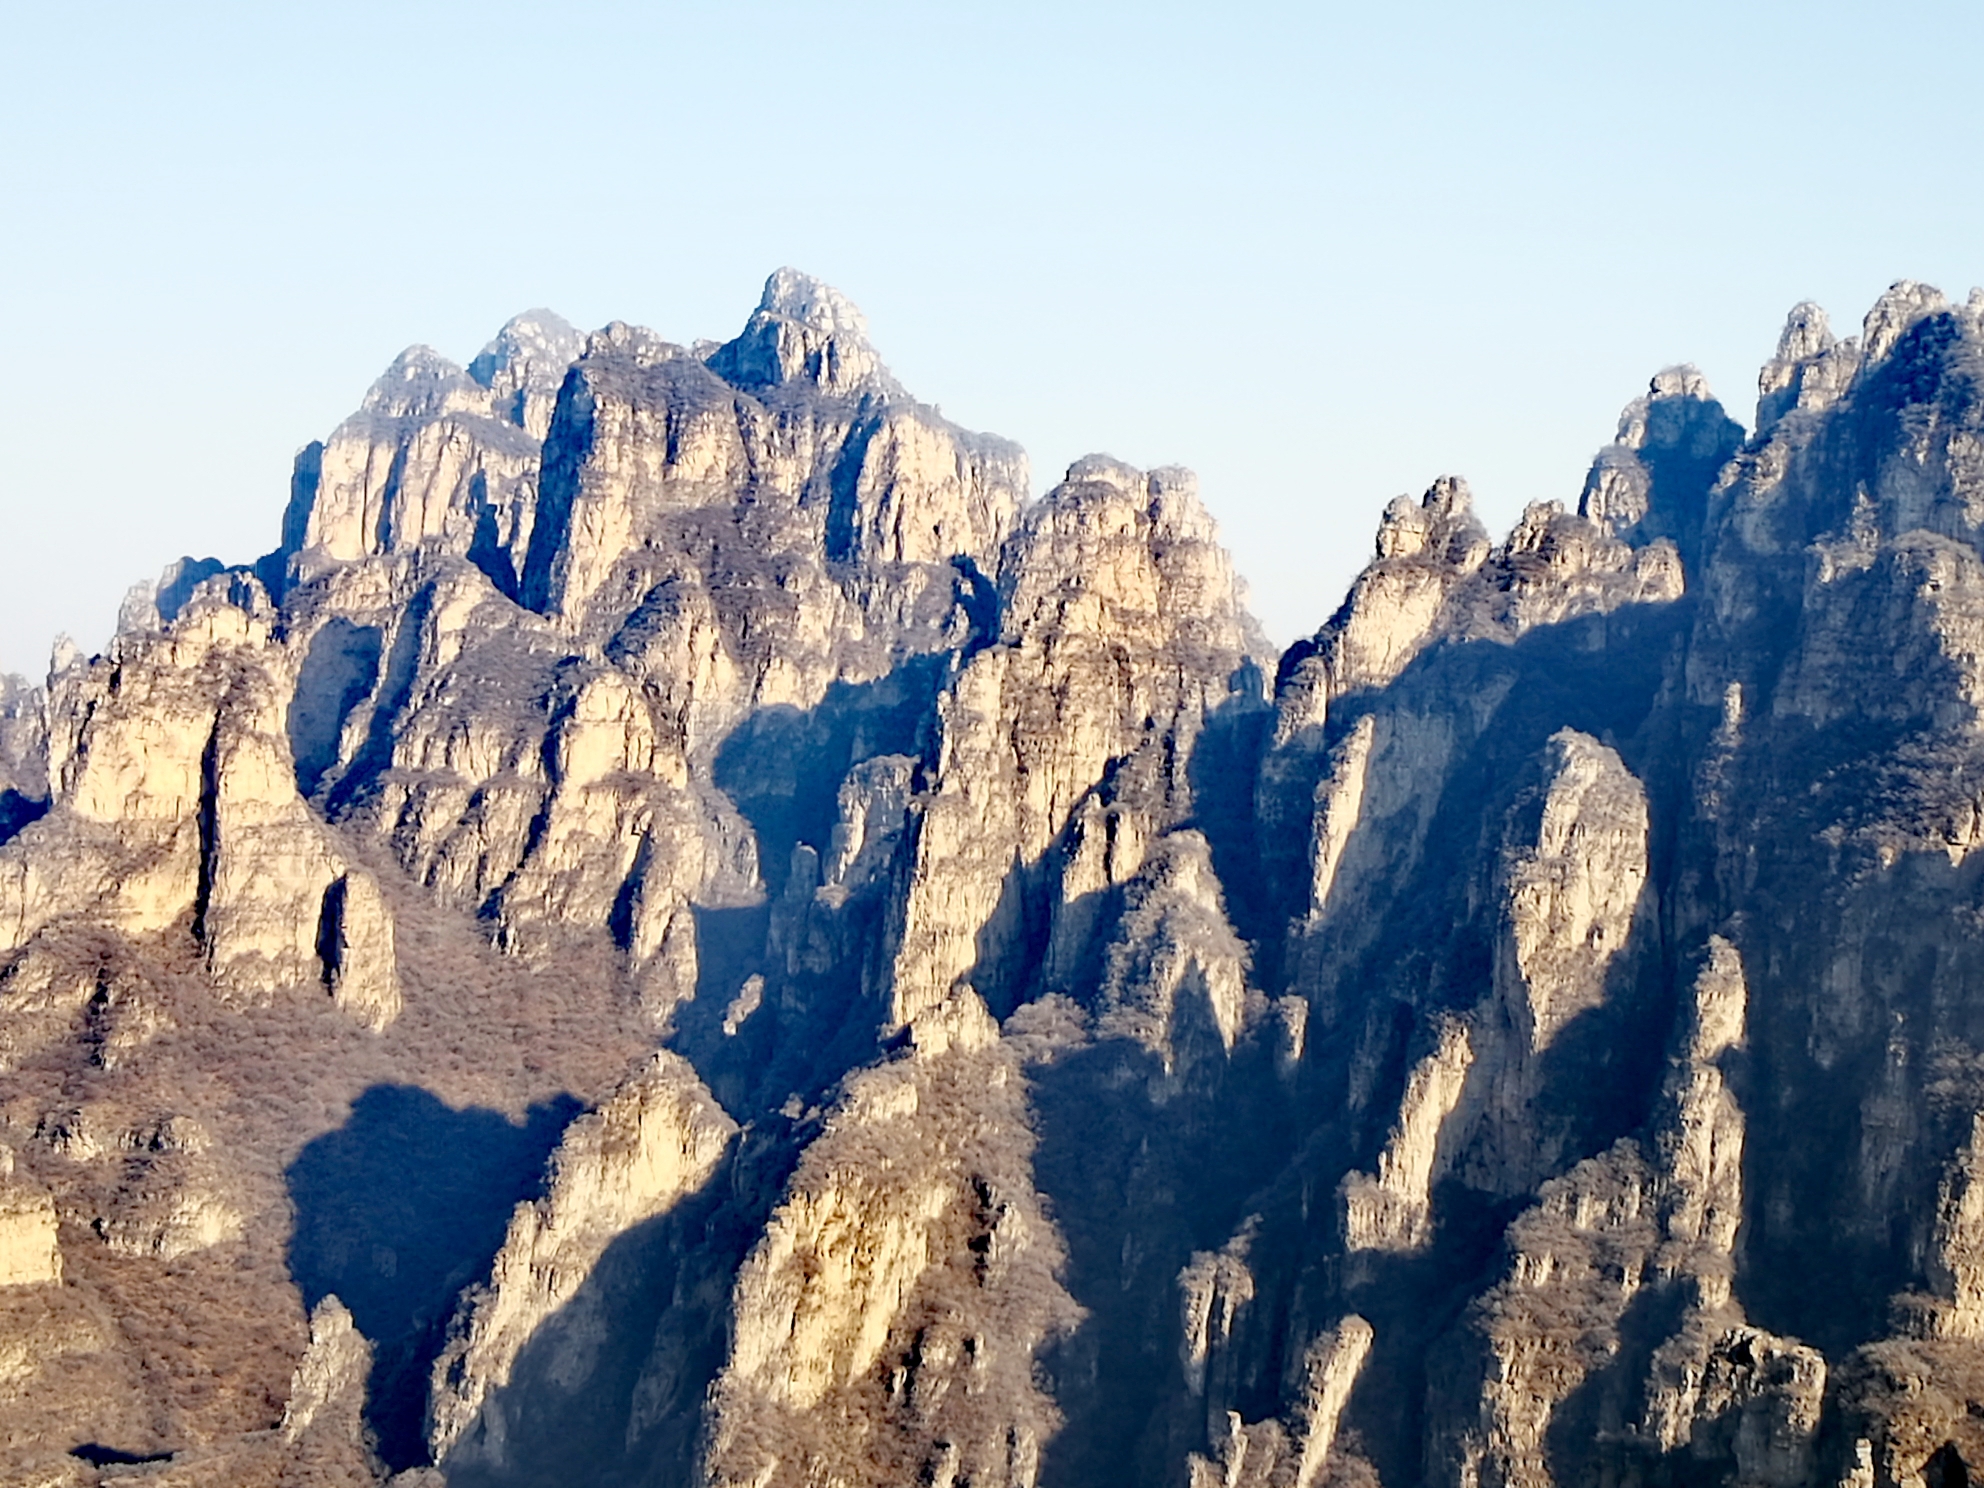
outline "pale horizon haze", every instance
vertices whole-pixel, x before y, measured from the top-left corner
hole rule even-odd
[[[1530,500],[1575,501],[1588,461],[1656,370],[1693,361],[1739,421],[1752,422],[1756,375],[1793,303],[1816,298],[1845,336],[1891,280],[1915,277],[1959,298],[1984,278],[1984,93],[1972,80],[1984,11],[1953,4],[1400,5],[652,4],[0,5],[1,239],[0,669],[39,678],[57,632],[100,650],[126,588],[183,554],[246,562],[275,546],[294,451],[333,429],[402,346],[423,342],[464,363],[510,315],[542,304],[585,328],[622,318],[681,342],[734,335],[771,270],[790,263],[852,297],[897,378],[952,419],[1020,441],[1042,491],[1082,453],[1193,467],[1271,636],[1283,645],[1325,621],[1365,557],[1384,501],[1459,473],[1498,534]]]

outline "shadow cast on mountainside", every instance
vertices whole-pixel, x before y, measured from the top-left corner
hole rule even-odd
[[[929,746],[936,698],[951,676],[952,652],[936,652],[911,657],[881,677],[865,683],[832,682],[819,704],[805,711],[785,704],[760,708],[732,729],[716,752],[711,778],[751,825],[758,841],[760,869],[769,897],[783,893],[794,849],[803,843],[825,856],[838,818],[838,789],[852,766],[882,755],[924,756]]]
[[[1332,705],[1325,740],[1334,750],[1366,715],[1451,718],[1459,722],[1421,840],[1428,845],[1388,888],[1382,917],[1358,919],[1341,945],[1333,1012],[1390,996],[1427,1010],[1463,1011],[1479,1001],[1491,972],[1495,926],[1482,916],[1482,896],[1493,886],[1475,876],[1479,866],[1493,866],[1498,835],[1519,793],[1535,781],[1537,764],[1554,733],[1572,728],[1615,750],[1648,794],[1650,886],[1663,882],[1669,830],[1689,783],[1662,762],[1655,705],[1665,664],[1677,657],[1691,616],[1686,601],[1677,604],[1632,606],[1533,630],[1512,644],[1483,640],[1445,644],[1423,653],[1389,686],[1349,694]],[[1341,850],[1341,861],[1352,861],[1367,834],[1388,829],[1392,818],[1360,816]],[[1287,908],[1291,918],[1307,910],[1306,901]]]
[[[1202,1050],[1196,1089],[1167,1101],[1163,1120],[1149,1091],[1164,1077],[1156,1054],[1128,1039],[1106,1038],[1029,1070],[1030,1103],[1039,1140],[1033,1173],[1068,1252],[1063,1283],[1086,1313],[1074,1332],[1049,1346],[1041,1360],[1068,1424],[1044,1445],[1041,1480],[1045,1484],[1130,1485],[1161,1481],[1186,1451],[1202,1447],[1202,1422],[1190,1418],[1204,1403],[1185,1396],[1178,1368],[1184,1338],[1178,1277],[1197,1252],[1217,1252],[1246,1223],[1256,1195],[1282,1164],[1288,1129],[1268,1051],[1253,1039],[1237,1047],[1229,1065],[1222,1049]],[[1276,1380],[1256,1377],[1237,1382],[1239,1407],[1256,1419],[1275,1411]]]
[[[47,814],[51,804],[47,799],[30,797],[10,788],[0,791],[0,845],[7,843],[27,827]]]
[[[1061,898],[1058,871],[1076,851],[1088,808],[1149,807],[1152,785],[1133,754],[1110,759],[1100,776],[1071,807],[1050,842],[1030,862],[1015,858],[1002,878],[994,908],[975,936],[973,965],[959,980],[974,987],[997,1019],[1046,993],[1064,993],[1089,1003],[1100,989],[1112,930],[1125,907],[1128,881]],[[1159,835],[1195,830],[1207,840],[1227,920],[1246,945],[1252,965],[1261,964],[1268,912],[1254,822],[1252,775],[1272,721],[1272,711],[1259,695],[1259,672],[1249,663],[1230,676],[1228,697],[1205,715],[1180,764],[1191,795],[1191,809]]]
[[[381,1457],[396,1470],[426,1461],[423,1421],[430,1371],[461,1288],[487,1273],[516,1203],[539,1192],[547,1158],[580,1105],[570,1096],[532,1107],[522,1123],[483,1107],[455,1110],[419,1086],[375,1085],[358,1097],[344,1126],[310,1141],[284,1174],[297,1217],[286,1260],[308,1307],[336,1293],[375,1351],[366,1404],[366,1420],[377,1435]]]
[[[373,677],[366,690],[372,695],[372,707],[364,739],[329,791],[323,807],[332,821],[340,818],[391,764],[399,716],[412,694],[418,675],[421,641],[434,605],[434,586],[424,583],[408,601],[390,647],[382,661],[372,663]],[[342,636],[339,649],[348,653],[354,645],[360,650],[357,659],[340,662],[333,651],[320,664],[332,678],[344,679],[348,687],[357,662],[363,660],[365,643],[359,635]],[[345,715],[362,700],[362,696],[345,708]],[[335,763],[337,736],[333,736],[332,759]],[[337,727],[341,736],[345,717],[339,716]],[[321,775],[312,784],[313,792],[322,785]],[[299,756],[299,786],[302,767]]]
[[[1229,698],[1209,713],[1185,768],[1193,802],[1192,817],[1181,825],[1197,828],[1206,837],[1230,922],[1252,953],[1255,985],[1264,986],[1277,982],[1281,931],[1257,838],[1258,822],[1255,788],[1262,756],[1273,730],[1275,711],[1262,695],[1263,679],[1251,660],[1231,682]]]
[[[843,783],[858,764],[895,757],[918,776],[932,746],[936,699],[952,675],[952,652],[916,655],[870,683],[834,683],[810,711],[779,704],[760,709],[735,727],[717,750],[711,776],[752,829],[767,897],[755,906],[695,907],[698,955],[696,997],[676,1009],[671,1047],[688,1058],[722,1104],[741,1120],[770,1113],[795,1094],[811,1100],[849,1068],[871,1056],[885,1008],[863,1006],[865,960],[877,952],[891,876],[852,885],[829,904],[815,904],[816,881],[793,881],[794,871],[816,876],[833,849]]]
[[[1950,923],[1974,923],[1984,896],[1984,854],[1916,849],[1887,861],[1873,842],[1840,828],[1892,813],[1924,777],[1942,788],[1964,776],[1976,792],[1984,770],[1966,748],[1909,738],[1897,727],[1834,723],[1819,729],[1780,719],[1770,751],[1752,751],[1726,789],[1734,800],[1767,800],[1777,828],[1747,842],[1743,953],[1748,990],[1748,1052],[1730,1082],[1747,1120],[1743,1162],[1744,1224],[1738,1235],[1736,1294],[1754,1324],[1818,1347],[1833,1361],[1896,1330],[1895,1301],[1923,1286],[1922,1257],[1933,1254],[1942,1186],[1984,1097],[1984,941],[1947,934]]]
[[[1426,1360],[1491,1276],[1506,1225],[1528,1200],[1495,1200],[1448,1182],[1436,1193],[1431,1247],[1412,1255],[1364,1255],[1347,1271],[1335,1190],[1348,1171],[1373,1169],[1380,1146],[1409,1076],[1420,1021],[1477,1005],[1489,988],[1496,926],[1480,916],[1473,851],[1425,853],[1346,965],[1331,1003],[1348,1017],[1312,1016],[1305,1059],[1287,1076],[1275,1074],[1267,1038],[1243,1040],[1226,1063],[1169,1099],[1163,1123],[1120,1104],[1148,1106],[1137,1050],[1111,1040],[1062,1057],[1030,1074],[1041,1139],[1035,1172],[1069,1248],[1068,1288],[1090,1317],[1049,1359],[1070,1425],[1047,1449],[1042,1482],[1111,1484],[1147,1481],[1188,1450],[1210,1450],[1209,1399],[1187,1395],[1178,1362],[1184,1338],[1178,1277],[1195,1252],[1220,1250],[1253,1215],[1245,1257],[1257,1298],[1242,1313],[1218,1397],[1251,1421],[1285,1413],[1307,1343],[1352,1310],[1372,1320],[1378,1337],[1345,1417],[1388,1482],[1417,1483],[1425,1470]],[[1643,772],[1661,665],[1686,632],[1686,606],[1649,605],[1539,628],[1511,645],[1488,641],[1435,647],[1388,687],[1343,700],[1328,722],[1333,745],[1367,712],[1388,708],[1487,708],[1442,783],[1426,839],[1472,845],[1535,786],[1537,762],[1551,734],[1570,725],[1611,745]],[[1535,1118],[1550,1132],[1559,1172],[1644,1124],[1658,1086],[1673,1009],[1660,990],[1669,953],[1651,881],[1636,909],[1634,955],[1614,958],[1601,1006],[1568,1022],[1543,1054]],[[1257,772],[1272,714],[1230,705],[1210,719],[1187,766],[1197,809],[1189,825],[1207,836],[1233,921],[1254,954],[1253,984],[1271,995],[1285,989],[1278,951],[1289,911],[1276,897],[1246,782]],[[1092,996],[1093,986],[1037,988],[1040,865],[1015,865],[1003,892],[1004,934],[986,942],[973,978],[1011,989],[996,1006],[1044,989]],[[1353,1099],[1352,1062],[1368,1057],[1367,1012],[1393,1005],[1375,1086]],[[1122,910],[1119,902],[1090,906],[1101,942]],[[1672,781],[1646,779],[1654,815],[1675,798]],[[1029,965],[988,969],[1019,941]],[[1152,1133],[1117,1152],[1110,1133]]]
[[[340,616],[327,621],[311,639],[299,671],[286,722],[299,794],[307,799],[315,794],[324,777],[337,764],[342,731],[352,711],[369,696],[377,683],[382,657],[383,633],[378,627],[358,625]]]
[[[689,1060],[724,1109],[740,1120],[755,1110],[763,1078],[775,1047],[776,1009],[763,1005],[771,904],[722,907],[692,906],[696,938],[696,979],[694,996],[674,1008],[669,1047]]]
[[[492,1390],[444,1463],[451,1488],[561,1488],[582,1463],[585,1482],[601,1488],[644,1488],[693,1481],[705,1399],[725,1360],[731,1285],[764,1216],[733,1192],[734,1162],[726,1160],[700,1190],[615,1237],[575,1293],[533,1330],[501,1385]]]
[[[1636,1291],[1616,1325],[1616,1348],[1604,1364],[1587,1375],[1551,1412],[1543,1446],[1553,1481],[1576,1482],[1579,1469],[1590,1461],[1592,1444],[1602,1439],[1620,1444],[1622,1451],[1630,1454],[1639,1475],[1632,1480],[1654,1488],[1684,1488],[1701,1480],[1705,1464],[1699,1457],[1691,1462],[1685,1444],[1670,1453],[1659,1452],[1655,1443],[1635,1440],[1634,1425],[1646,1418],[1646,1390],[1656,1350],[1676,1333],[1691,1298],[1685,1285],[1666,1279]],[[1704,1421],[1693,1428],[1705,1438]]]
[[[1419,1250],[1343,1252],[1337,1264],[1339,1281],[1330,1312],[1359,1314],[1374,1326],[1374,1342],[1341,1421],[1358,1434],[1383,1482],[1407,1484],[1440,1479],[1429,1429],[1432,1420],[1474,1414],[1495,1366],[1469,1321],[1476,1300],[1508,1273],[1508,1228],[1536,1204],[1535,1188],[1501,1197],[1448,1177],[1431,1189],[1431,1237]],[[1532,1127],[1554,1151],[1541,1182],[1561,1175],[1612,1147],[1624,1135],[1645,1135],[1665,1062],[1670,1018],[1650,966],[1659,962],[1659,944],[1642,945],[1636,957],[1630,943],[1613,962],[1602,1001],[1572,1018],[1539,1056],[1535,1084],[1542,1094],[1528,1113]],[[1373,1173],[1387,1131],[1379,1124],[1368,1129],[1354,1168]],[[1372,1102],[1373,1110],[1397,1111],[1412,1060],[1403,1058],[1392,1073],[1398,1083]],[[1330,1174],[1329,1227],[1339,1237],[1344,1216],[1339,1174]],[[1570,1312],[1555,1345],[1571,1348],[1589,1326],[1589,1319]],[[1655,1338],[1636,1357],[1649,1358]],[[1635,922],[1651,931],[1649,917]],[[1545,1312],[1539,1301],[1529,1317]]]

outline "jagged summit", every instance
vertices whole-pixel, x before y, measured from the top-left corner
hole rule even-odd
[[[467,366],[468,374],[482,386],[494,388],[503,377],[516,378],[525,368],[558,368],[560,373],[582,351],[583,337],[560,314],[540,307],[513,316]]]
[[[451,413],[488,410],[487,392],[471,380],[460,365],[425,345],[415,345],[401,352],[368,390],[360,404],[359,416],[389,419],[435,419]]]
[[[549,310],[535,309],[513,317],[467,366],[467,376],[490,391],[497,414],[524,429],[534,438],[542,440],[547,434],[556,397],[570,364],[584,352],[584,337],[562,318]]]
[[[255,567],[272,592],[363,555],[418,554],[464,558],[507,595],[577,620],[600,584],[656,543],[655,527],[733,504],[748,479],[752,501],[790,512],[835,561],[945,562],[960,554],[989,567],[1026,489],[1023,455],[1005,442],[959,430],[901,393],[867,343],[859,312],[836,291],[792,270],[778,272],[740,336],[707,357],[621,321],[584,337],[548,311],[514,317],[465,370],[423,347],[406,351],[375,385],[357,414],[298,456],[282,547]],[[635,469],[612,466],[610,452],[655,426],[669,429],[658,460]],[[927,481],[942,507],[920,510]]]
[[[1592,519],[1635,548],[1663,539],[1672,543],[1686,567],[1699,565],[1711,489],[1721,469],[1744,440],[1744,431],[1714,397],[1701,373],[1690,364],[1663,369],[1650,380],[1647,392],[1623,409],[1614,442],[1596,455],[1578,502],[1578,515]]]
[[[763,391],[799,381],[837,395],[868,391],[885,396],[901,394],[868,341],[865,317],[846,297],[817,279],[787,267],[768,277],[760,302],[740,336],[712,353],[708,363],[720,376],[749,391]]]
[[[867,321],[851,300],[819,279],[791,267],[782,267],[768,276],[756,314],[789,320],[826,335],[846,335],[866,339]]]
[[[1182,466],[1166,466],[1143,471],[1107,453],[1095,452],[1078,458],[1067,467],[1063,485],[1070,488],[1088,485],[1103,485],[1123,493],[1146,494],[1159,502],[1168,498],[1182,502],[1197,510],[1203,511],[1196,472]]]
[[[1376,538],[1376,558],[1354,581],[1341,607],[1311,639],[1297,644],[1282,659],[1277,687],[1284,730],[1319,728],[1327,698],[1391,684],[1428,646],[1449,639],[1490,639],[1513,643],[1537,627],[1632,605],[1672,602],[1685,591],[1688,558],[1698,552],[1714,476],[1740,443],[1742,430],[1723,413],[1693,369],[1671,369],[1654,377],[1647,395],[1626,406],[1617,441],[1598,453],[1575,512],[1556,502],[1532,502],[1500,545],[1493,543],[1472,510],[1471,494],[1463,479],[1443,476],[1416,502],[1401,495],[1386,507]]]

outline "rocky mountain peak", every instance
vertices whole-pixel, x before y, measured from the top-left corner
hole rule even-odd
[[[1091,453],[1072,462],[1066,472],[1063,484],[1070,489],[1088,485],[1103,486],[1122,494],[1142,494],[1148,489],[1150,478],[1146,473],[1106,453]]]
[[[584,337],[559,315],[540,307],[513,317],[467,366],[467,375],[490,392],[498,415],[527,430],[535,439],[545,438],[557,393],[568,367],[584,352]]]
[[[423,344],[405,349],[379,377],[365,395],[359,408],[363,414],[393,419],[431,419],[458,412],[483,410],[488,400],[459,365]]]
[[[1696,557],[1706,518],[1708,492],[1720,471],[1742,442],[1743,431],[1715,399],[1704,376],[1691,364],[1666,368],[1651,378],[1647,392],[1622,410],[1615,441],[1596,455],[1579,500],[1579,514],[1603,524],[1613,535],[1638,548],[1664,537],[1675,544],[1685,561]]]
[[[1715,401],[1706,379],[1695,366],[1684,364],[1663,369],[1650,379],[1647,393],[1626,406],[1621,415],[1615,442],[1634,451],[1644,450],[1651,443],[1672,443],[1677,435],[1681,410],[1669,406],[1685,402],[1711,403]],[[1656,410],[1670,414],[1669,418],[1656,422]]]
[[[646,369],[689,355],[684,348],[666,340],[650,329],[617,320],[582,338],[580,356],[585,360],[616,361],[635,369]]]
[[[1860,362],[1860,339],[1851,338],[1842,344],[1833,336],[1825,310],[1810,300],[1794,306],[1788,316],[1774,356],[1759,372],[1758,433],[1766,433],[1795,408],[1815,410],[1832,402],[1857,370]]]
[[[756,313],[790,321],[826,336],[844,335],[867,340],[867,321],[854,303],[837,290],[811,275],[789,267],[782,267],[768,276]]]
[[[1836,339],[1831,332],[1827,313],[1820,305],[1810,300],[1799,302],[1788,314],[1772,364],[1794,364],[1814,357],[1836,344]]]
[[[1435,560],[1465,565],[1478,540],[1485,542],[1487,533],[1473,513],[1471,489],[1463,478],[1443,475],[1415,502],[1404,494],[1393,499],[1383,511],[1375,541],[1376,554],[1380,559],[1428,556]]]
[[[846,297],[817,279],[786,267],[769,276],[759,303],[740,335],[711,354],[708,365],[727,381],[753,392],[801,382],[834,395],[870,391],[885,394],[900,392],[868,340],[865,317]]]
[[[1201,625],[1212,625],[1224,647],[1242,651],[1251,622],[1244,614],[1230,561],[1218,544],[1216,524],[1199,498],[1196,475],[1178,466],[1143,472],[1107,455],[1089,455],[1070,465],[1065,480],[1022,515],[1019,531],[1003,565],[1008,575],[1007,634],[1014,638],[1049,627],[1125,640],[1172,634]]]
[[[1925,317],[1949,309],[1948,302],[1940,290],[1905,278],[1896,282],[1878,298],[1864,319],[1862,343],[1866,357],[1871,363],[1887,356],[1908,329]]]
[[[563,370],[578,355],[583,336],[556,312],[540,307],[513,316],[468,364],[467,373],[484,387],[514,386],[532,377],[562,380]]]
[[[1140,507],[1143,518],[1171,536],[1216,541],[1216,524],[1200,498],[1198,477],[1190,470],[1176,465],[1143,471],[1106,454],[1090,454],[1071,463],[1062,482],[1050,491],[1028,519],[1037,523],[1046,521],[1051,509],[1095,514]]]
[[[1759,377],[1759,436],[1771,433],[1794,411],[1814,414],[1834,404],[1865,378],[1910,381],[1938,375],[1931,369],[1976,343],[1984,300],[1976,291],[1965,305],[1953,305],[1939,289],[1911,280],[1899,280],[1882,294],[1864,318],[1861,335],[1840,341],[1832,336],[1825,311],[1811,302],[1800,302],[1789,314],[1775,355],[1762,367]],[[1897,354],[1905,351],[1909,366],[1897,372],[1892,365]]]

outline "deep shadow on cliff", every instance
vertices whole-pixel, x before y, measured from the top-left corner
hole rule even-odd
[[[572,1482],[575,1464],[584,1464],[585,1481],[607,1488],[670,1488],[695,1481],[702,1402],[724,1359],[724,1317],[732,1281],[770,1204],[761,1184],[757,1203],[742,1202],[731,1191],[736,1175],[725,1167],[701,1191],[617,1237],[565,1305],[538,1325],[511,1368],[507,1382],[490,1393],[477,1420],[454,1449],[447,1468],[450,1488],[554,1488]]]
[[[955,662],[948,651],[909,658],[883,676],[864,683],[833,682],[818,705],[804,710],[781,704],[759,709],[731,730],[718,750],[712,766],[712,782],[732,800],[754,829],[767,894],[774,899],[785,890],[793,849],[803,843],[825,857],[838,818],[838,790],[852,766],[881,755],[921,756],[927,748],[936,698]]]
[[[1653,821],[1652,872],[1635,919],[1640,937],[1612,966],[1602,1004],[1567,1023],[1542,1056],[1540,1120],[1564,1169],[1649,1122],[1675,1010],[1659,889],[1672,868],[1674,820],[1688,782],[1661,758],[1673,721],[1660,689],[1676,668],[1693,610],[1685,603],[1635,607],[1536,628],[1511,644],[1486,641],[1432,647],[1385,689],[1354,695],[1328,721],[1333,742],[1377,709],[1474,711],[1476,698],[1496,701],[1450,773],[1426,836],[1436,845],[1389,894],[1390,909],[1333,993],[1340,1015],[1312,1017],[1306,1058],[1282,1074],[1260,1035],[1197,1065],[1178,1090],[1158,1079],[1153,1055],[1123,1040],[1099,1041],[1035,1069],[1031,1076],[1041,1141],[1035,1171],[1069,1246],[1068,1287],[1090,1316],[1046,1361],[1069,1425],[1048,1447],[1041,1481],[1051,1485],[1153,1483],[1222,1430],[1225,1409],[1251,1421],[1275,1416],[1299,1378],[1305,1340],[1353,1310],[1374,1323],[1378,1343],[1351,1398],[1346,1423],[1389,1485],[1424,1481],[1428,1411],[1453,1404],[1429,1400],[1429,1360],[1470,1345],[1456,1333],[1471,1301],[1506,1262],[1500,1237],[1527,1197],[1494,1198],[1448,1180],[1434,1193],[1435,1233],[1426,1251],[1342,1255],[1337,1181],[1345,1171],[1373,1168],[1425,1029],[1439,1014],[1467,1010],[1488,993],[1497,927],[1483,874],[1511,812],[1536,811],[1535,763],[1552,734],[1571,726],[1615,747],[1647,784]],[[1232,918],[1248,939],[1258,985],[1273,996],[1287,984],[1280,946],[1293,907],[1288,884],[1277,884],[1236,781],[1253,781],[1264,739],[1264,709],[1211,718],[1190,764],[1200,829],[1208,836]],[[1242,1309],[1234,1360],[1201,1398],[1180,1391],[1179,1274],[1197,1252],[1217,1252],[1242,1232],[1255,1297]]]
[[[297,1217],[287,1257],[308,1308],[335,1293],[376,1350],[365,1410],[384,1462],[397,1469],[426,1462],[423,1419],[430,1371],[461,1288],[485,1273],[500,1244],[513,1206],[539,1191],[546,1159],[580,1105],[570,1098],[534,1106],[520,1123],[486,1108],[453,1109],[418,1086],[374,1085],[356,1100],[345,1125],[308,1143],[284,1174]]]
[[[712,783],[729,797],[751,829],[766,896],[757,904],[694,907],[698,953],[696,996],[676,1010],[671,1046],[689,1059],[725,1107],[741,1119],[773,1113],[792,1096],[814,1101],[843,1073],[873,1057],[885,1008],[867,996],[868,984],[882,977],[889,878],[853,883],[829,903],[815,903],[822,866],[831,860],[841,813],[840,788],[856,765],[886,757],[899,758],[917,779],[930,748],[936,700],[957,662],[950,651],[912,657],[870,683],[832,683],[819,705],[803,710],[782,704],[757,710],[729,732],[712,762]]]
[[[1165,1083],[1157,1056],[1131,1040],[1104,1039],[1059,1057],[1030,1075],[1039,1140],[1035,1174],[1069,1250],[1066,1286],[1088,1315],[1072,1336],[1056,1344],[1044,1361],[1068,1425],[1048,1445],[1041,1469],[1044,1484],[1127,1484],[1159,1481],[1180,1447],[1199,1444],[1186,1415],[1195,1403],[1177,1397],[1177,1365],[1183,1341],[1176,1279],[1197,1251],[1218,1251],[1247,1218],[1261,1188],[1284,1162],[1292,1123],[1271,1067],[1272,1055],[1255,1041],[1237,1050],[1230,1068],[1206,1058],[1184,1092],[1162,1100],[1151,1088]],[[1271,1412],[1280,1382],[1268,1366],[1246,1381],[1239,1399],[1258,1416]]]

